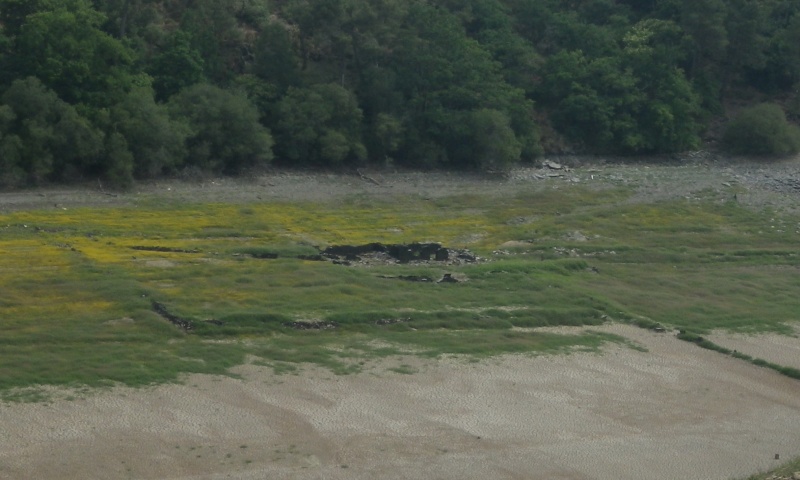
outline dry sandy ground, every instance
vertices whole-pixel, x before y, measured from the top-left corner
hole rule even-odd
[[[192,375],[183,385],[167,385],[145,390],[118,389],[71,401],[61,400],[48,404],[21,404],[0,406],[0,479],[35,479],[397,479],[726,479],[744,476],[777,465],[776,452],[784,460],[800,453],[800,382],[679,340],[668,333],[654,333],[618,324],[600,328],[627,337],[649,351],[644,352],[620,345],[608,345],[602,352],[533,357],[511,356],[474,363],[448,359],[420,365],[420,372],[408,376],[377,367],[369,373],[339,377],[310,367],[300,375],[275,376],[268,368],[240,366],[241,379]],[[798,349],[800,340],[779,337]]]
[[[719,345],[754,357],[763,359],[776,364],[800,369],[800,341],[797,337],[800,333],[800,328],[796,328],[796,333],[795,337],[776,334],[762,334],[744,335],[725,332],[716,332],[711,335],[705,335],[709,340]]]

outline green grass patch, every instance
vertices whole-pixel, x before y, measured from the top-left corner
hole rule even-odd
[[[429,200],[414,196],[379,199],[360,195],[328,203],[207,204],[143,200],[129,207],[20,211],[0,216],[0,391],[6,399],[37,399],[36,385],[76,386],[141,385],[179,380],[184,373],[224,373],[252,354],[279,373],[293,373],[303,363],[322,365],[339,374],[361,371],[375,359],[406,355],[433,357],[458,354],[472,359],[495,355],[596,349],[605,342],[623,340],[595,333],[558,336],[535,331],[541,326],[596,326],[610,318],[649,328],[678,328],[699,336],[714,329],[747,332],[768,331],[790,333],[800,318],[797,234],[793,232],[800,219],[772,211],[752,212],[732,202],[679,201],[631,204],[629,189],[593,190],[573,186],[504,196],[463,195]],[[480,257],[479,262],[345,266],[307,258],[329,245],[436,242],[450,248],[467,248]],[[194,326],[186,332],[152,310],[153,301],[165,305],[170,313]],[[459,283],[435,283],[448,273]],[[404,281],[414,276],[431,278],[432,282]],[[766,365],[792,377],[792,369]]]

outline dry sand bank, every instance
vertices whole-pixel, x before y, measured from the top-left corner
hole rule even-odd
[[[796,328],[796,336],[790,336],[775,334],[766,334],[762,333],[749,335],[728,333],[729,332],[715,332],[710,335],[705,335],[709,340],[721,346],[761,359],[784,366],[800,369],[800,328]]]
[[[800,454],[800,382],[679,340],[668,334],[657,334],[618,324],[601,329],[623,335],[649,350],[645,353],[621,345],[609,345],[600,353],[532,357],[510,356],[473,363],[450,359],[426,363],[414,376],[389,372],[384,364],[360,375],[338,376],[310,367],[300,375],[274,376],[269,369],[252,366],[239,367],[242,379],[193,375],[182,385],[167,385],[145,390],[119,389],[72,401],[60,400],[50,404],[1,405],[0,410],[0,479],[282,479],[287,478],[362,479],[438,478],[443,479],[725,479],[744,476],[777,465],[776,452],[784,459]]]

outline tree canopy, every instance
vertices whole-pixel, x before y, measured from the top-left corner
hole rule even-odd
[[[0,0],[0,187],[100,177],[125,186],[135,179],[174,174],[188,168],[229,175],[272,162],[288,166],[322,167],[385,164],[423,168],[499,169],[533,160],[545,150],[629,155],[671,152],[698,147],[713,118],[725,120],[727,105],[769,103],[760,109],[788,125],[800,118],[800,4],[794,0],[651,0],[643,2],[616,0],[197,0]]]

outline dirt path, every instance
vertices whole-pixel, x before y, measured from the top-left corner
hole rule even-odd
[[[378,366],[369,373],[339,377],[311,368],[298,375],[275,376],[265,367],[240,366],[241,379],[193,375],[182,385],[168,385],[146,390],[121,389],[81,399],[43,404],[3,405],[0,409],[0,478],[18,479],[278,479],[287,478],[350,479],[436,478],[441,479],[727,479],[774,467],[776,452],[783,460],[800,453],[800,382],[675,339],[672,335],[652,333],[626,326],[612,325],[601,328],[627,337],[647,349],[647,353],[619,345],[609,346],[600,354],[531,357],[509,356],[474,364],[452,359],[422,365],[419,374],[396,374]]]

